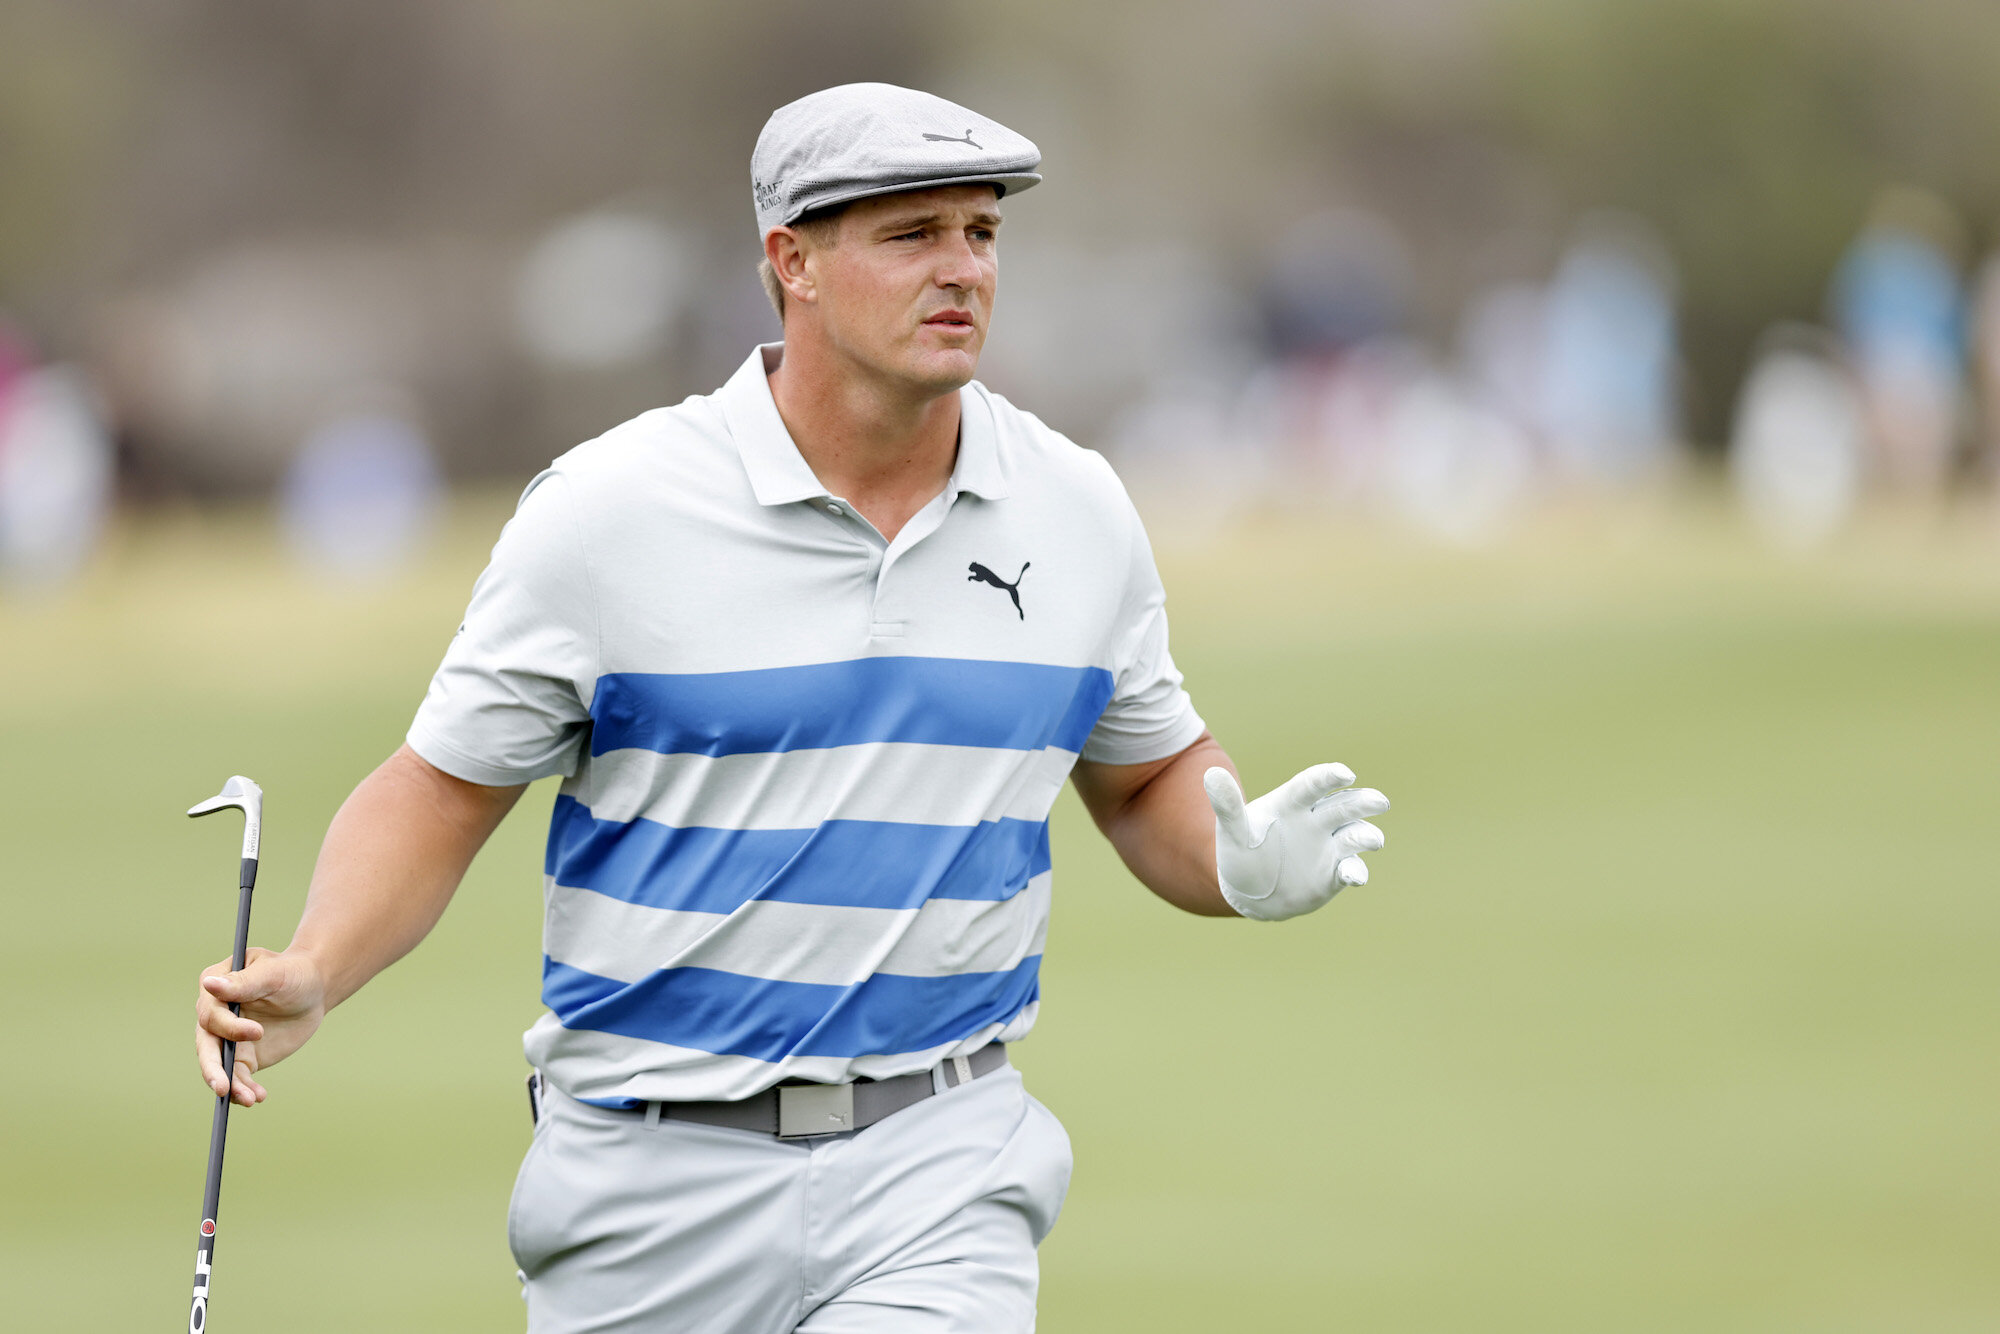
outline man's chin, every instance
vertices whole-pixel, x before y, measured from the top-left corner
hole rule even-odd
[[[907,378],[938,395],[956,391],[976,377],[979,351],[975,348],[927,349],[913,358],[908,365]]]

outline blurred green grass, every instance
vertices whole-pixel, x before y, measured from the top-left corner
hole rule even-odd
[[[1554,513],[1496,552],[1440,553],[1379,532],[1272,515],[1211,541],[1179,543],[1171,513],[1153,517],[1189,688],[1255,790],[1318,758],[1341,758],[1396,800],[1374,882],[1309,920],[1267,927],[1177,916],[1129,881],[1068,795],[1057,812],[1058,895],[1038,1033],[1017,1052],[1032,1087],[1070,1126],[1079,1161],[1066,1216],[1044,1250],[1044,1330],[1976,1330],[2000,1325],[2000,1069],[1994,1058],[2000,867],[2000,537],[1982,521],[1879,516],[1835,556],[1779,562],[1748,546],[1720,512],[1698,502],[1663,509]],[[72,595],[0,600],[0,843],[6,882],[5,1001],[21,1029],[4,1113],[4,1238],[21,1328],[168,1329],[183,1317],[209,1110],[187,1056],[193,973],[227,946],[234,836],[179,815],[233,771],[253,774],[270,793],[255,940],[281,945],[297,915],[320,831],[351,785],[398,742],[507,505],[472,496],[422,566],[390,589],[331,589],[290,570],[262,514],[184,515],[131,526]],[[273,1074],[274,1101],[234,1121],[213,1304],[220,1329],[517,1329],[521,1322],[502,1216],[527,1131],[517,1034],[536,1012],[542,787],[495,838],[434,938],[340,1011],[308,1051]]]

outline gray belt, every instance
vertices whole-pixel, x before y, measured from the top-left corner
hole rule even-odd
[[[881,1080],[862,1079],[846,1084],[785,1083],[738,1101],[649,1102],[626,1110],[635,1115],[643,1114],[648,1127],[656,1126],[661,1117],[774,1135],[779,1138],[801,1138],[862,1129],[922,1100],[1008,1065],[1004,1043],[992,1043],[965,1057],[951,1058],[928,1070]]]

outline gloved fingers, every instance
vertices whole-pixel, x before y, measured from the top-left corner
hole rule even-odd
[[[1278,794],[1285,803],[1298,810],[1306,811],[1331,793],[1351,785],[1355,780],[1354,772],[1342,763],[1323,763],[1312,766],[1296,775],[1281,787]]]
[[[1340,860],[1335,866],[1335,883],[1337,888],[1351,887],[1364,885],[1368,882],[1369,872],[1365,862],[1359,857],[1349,856]]]
[[[1240,846],[1248,846],[1253,842],[1242,791],[1234,776],[1225,768],[1215,766],[1206,770],[1203,779],[1204,787],[1222,834]]]
[[[1332,833],[1333,855],[1337,861],[1355,857],[1359,854],[1376,851],[1384,847],[1385,839],[1382,830],[1365,820],[1355,820],[1343,825]]]
[[[1313,807],[1311,813],[1323,832],[1331,834],[1344,824],[1381,815],[1390,809],[1390,802],[1380,791],[1370,788],[1359,788],[1340,791]]]

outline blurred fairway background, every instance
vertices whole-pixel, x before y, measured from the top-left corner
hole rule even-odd
[[[925,87],[1031,136],[1048,183],[1007,205],[1006,280],[981,379],[1115,462],[1148,514],[1190,689],[1256,792],[1315,760],[1342,759],[1395,800],[1374,882],[1307,920],[1272,927],[1181,918],[1135,885],[1066,795],[1042,1024],[1017,1059],[1076,1140],[1076,1184],[1044,1257],[1043,1330],[1589,1334],[2000,1331],[2000,79],[2000,6],[1978,0],[1242,0],[494,4],[487,0],[7,0],[0,17],[0,999],[19,1026],[0,1129],[7,1329],[181,1329],[211,1106],[189,1060],[194,975],[227,947],[237,833],[180,813],[241,771],[270,794],[255,940],[284,944],[330,814],[401,737],[516,490],[546,458],[636,412],[713,388],[778,327],[757,285],[746,161],[772,108],[850,79]],[[537,1006],[543,786],[501,830],[432,940],[347,1005],[233,1130],[213,1307],[221,1331],[519,1330],[503,1210],[528,1131],[518,1038]],[[301,562],[380,576],[343,586]]]
[[[1276,927],[1177,916],[1129,880],[1068,795],[1057,813],[1058,890],[1040,1028],[1017,1052],[1033,1090],[1069,1124],[1079,1163],[1065,1217],[1044,1250],[1044,1330],[1972,1331],[2000,1328],[2000,1192],[1995,777],[2000,727],[2000,535],[1972,520],[1874,518],[1835,554],[1786,564],[1759,553],[1702,502],[1545,516],[1512,543],[1472,556],[1276,517],[1188,546],[1155,515],[1179,658],[1198,703],[1257,791],[1317,758],[1341,758],[1396,800],[1374,881],[1313,918]],[[0,847],[6,850],[5,1010],[19,1026],[1,1129],[10,1328],[172,1329],[183,1316],[210,1107],[188,1056],[194,973],[227,947],[236,833],[180,815],[235,771],[269,792],[255,942],[287,939],[325,823],[354,782],[398,742],[508,503],[462,497],[433,553],[392,586],[350,591],[295,574],[262,510],[129,523],[67,598],[0,602]],[[222,1331],[519,1329],[503,1209],[528,1129],[517,1035],[536,1012],[543,786],[532,792],[479,861],[436,936],[337,1014],[311,1047],[271,1076],[272,1102],[233,1121],[213,1310]]]

